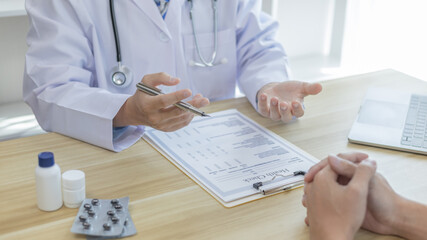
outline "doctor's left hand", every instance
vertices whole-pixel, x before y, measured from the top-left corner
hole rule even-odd
[[[318,83],[310,83],[295,81],[284,81],[286,82],[270,83],[262,87],[257,94],[258,102],[258,110],[261,115],[276,121],[280,120],[286,123],[291,121],[294,117],[298,118],[303,116],[304,113],[303,102],[305,96],[318,94],[322,90],[322,86]]]
[[[114,127],[133,125],[142,125],[149,126],[156,129],[167,132],[174,131],[188,125],[194,117],[193,113],[181,109],[173,105],[174,104],[191,96],[191,91],[188,89],[183,89],[171,93],[154,96],[149,95],[137,90],[134,95],[128,98],[114,118],[113,123]],[[180,80],[165,73],[156,73],[143,76],[142,82],[147,85],[152,87],[156,87],[160,85],[173,86],[178,84]],[[197,93],[189,103],[197,108],[203,107],[209,105],[209,100]]]

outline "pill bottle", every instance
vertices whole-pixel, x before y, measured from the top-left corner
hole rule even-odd
[[[64,205],[69,208],[78,208],[85,199],[85,175],[83,171],[77,170],[70,170],[62,173],[62,186]]]
[[[38,165],[35,170],[36,184],[37,205],[41,210],[46,211],[54,211],[62,207],[61,179],[61,172],[59,167],[54,161],[54,156],[52,152],[43,152],[38,155]]]

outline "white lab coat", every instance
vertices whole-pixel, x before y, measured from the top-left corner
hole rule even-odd
[[[279,24],[261,11],[261,1],[225,0],[218,0],[218,45],[217,62],[225,57],[229,63],[207,68],[190,66],[190,60],[200,62],[195,47],[189,14],[189,3],[185,0],[171,0],[165,21],[163,20],[153,0],[125,0],[115,1],[116,15],[122,54],[122,63],[131,69],[133,76],[133,83],[125,89],[114,86],[111,80],[111,69],[117,65],[115,46],[108,1],[60,0],[26,0],[26,7],[30,21],[30,30],[27,37],[28,48],[24,78],[24,99],[31,107],[39,123],[43,129],[60,133],[114,151],[120,151],[132,145],[142,136],[144,126],[130,126],[118,137],[113,138],[112,120],[122,105],[136,90],[135,84],[146,74],[165,72],[181,79],[181,83],[175,87],[163,87],[163,92],[170,92],[185,88],[191,89],[193,94],[200,93],[212,101],[234,97],[236,86],[240,87],[255,108],[256,92],[267,83],[275,81],[283,81],[287,79],[287,59],[283,48],[273,38]],[[194,21],[201,51],[205,59],[210,59],[213,51],[213,14],[211,0],[194,0]]]

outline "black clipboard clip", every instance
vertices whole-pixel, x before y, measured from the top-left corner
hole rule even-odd
[[[299,183],[295,183],[270,187],[266,186],[270,184],[278,177],[288,178],[296,176],[303,176],[307,173],[304,171],[296,171],[292,173],[287,175],[277,174],[270,180],[262,182],[257,182],[253,184],[253,188],[254,188],[265,195],[271,194],[280,191],[285,191],[293,188],[301,184]]]

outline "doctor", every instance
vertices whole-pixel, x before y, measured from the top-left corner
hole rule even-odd
[[[303,97],[321,92],[321,84],[311,84],[288,80],[286,55],[281,45],[273,40],[278,24],[261,11],[261,1],[249,0],[163,0],[80,1],[27,0],[26,7],[30,21],[30,30],[27,37],[28,48],[24,78],[24,99],[31,107],[43,129],[60,133],[114,151],[120,151],[132,145],[141,137],[145,126],[153,127],[163,131],[173,131],[189,124],[194,115],[172,106],[178,101],[185,100],[197,107],[206,106],[209,102],[234,97],[237,85],[243,91],[248,99],[261,115],[288,123],[293,117],[300,117],[304,114]],[[135,84],[141,82],[160,89],[167,94],[152,97],[136,90]]]

